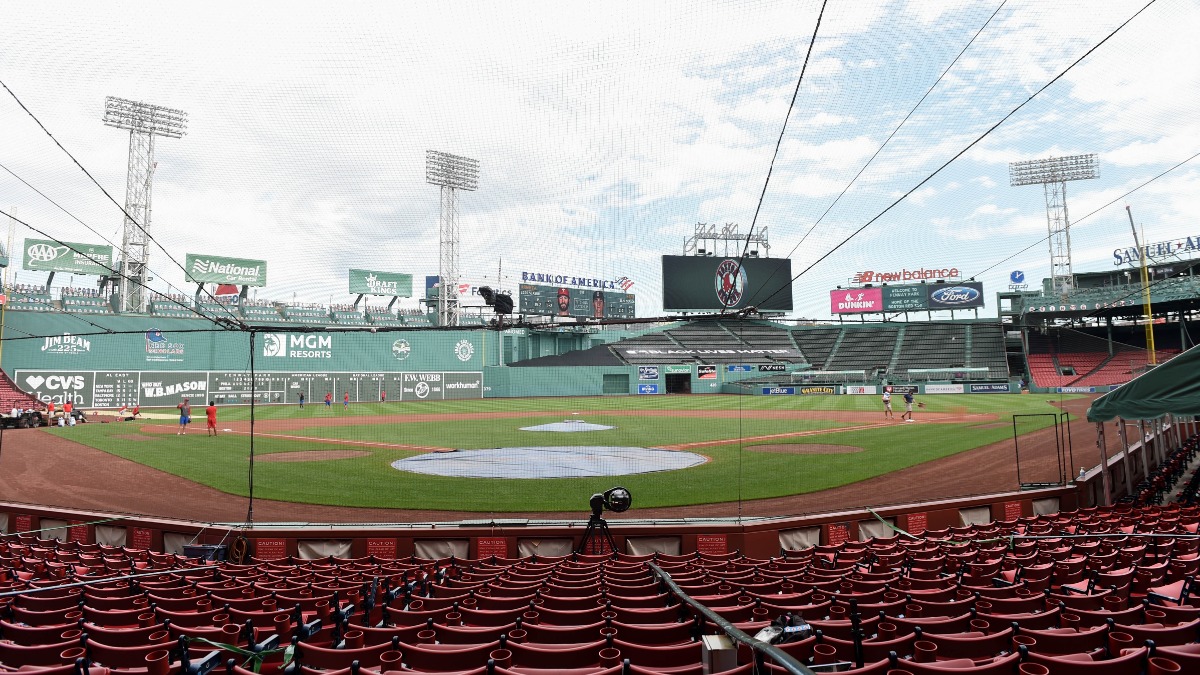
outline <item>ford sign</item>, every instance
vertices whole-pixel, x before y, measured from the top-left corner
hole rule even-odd
[[[978,282],[966,282],[950,286],[929,286],[929,309],[957,309],[974,308],[983,306],[982,284]]]

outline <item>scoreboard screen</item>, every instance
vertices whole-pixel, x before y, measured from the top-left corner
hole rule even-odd
[[[519,313],[529,315],[599,318],[635,318],[635,298],[634,294],[567,287],[521,284],[519,288]]]

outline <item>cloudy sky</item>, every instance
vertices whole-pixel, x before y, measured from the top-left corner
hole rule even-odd
[[[0,79],[116,200],[124,202],[128,133],[102,124],[105,95],[185,109],[190,118],[185,138],[158,140],[151,233],[178,262],[189,252],[267,259],[269,282],[259,298],[346,303],[348,267],[436,275],[438,194],[424,179],[425,150],[437,149],[479,159],[480,190],[460,197],[463,275],[471,281],[494,280],[501,269],[509,288],[522,270],[632,278],[641,316],[662,312],[660,255],[681,252],[696,223],[736,223],[749,230],[821,5],[810,0],[707,2],[441,2],[268,3],[2,3]],[[1160,0],[971,150],[827,258],[823,256],[955,155],[1145,5],[1145,0],[1066,0],[841,2],[827,7],[756,223],[768,232],[773,257],[791,257],[796,317],[829,318],[828,291],[860,271],[953,266],[983,281],[989,299],[1017,268],[1035,283],[1049,273],[1044,200],[1040,187],[1008,187],[1008,162],[1091,152],[1099,154],[1101,178],[1068,186],[1075,270],[1112,270],[1112,250],[1130,244],[1124,205],[1128,202],[1150,241],[1200,235],[1200,159],[1186,164],[1110,208],[1087,214],[1200,151],[1200,5],[1191,0]],[[120,243],[121,213],[6,92],[0,91],[0,208],[63,240]],[[985,23],[986,28],[836,205],[827,209]],[[150,258],[156,289],[183,288],[183,272],[157,250]],[[14,177],[14,173],[65,208],[69,216]],[[17,271],[19,281],[41,282],[43,274]]]

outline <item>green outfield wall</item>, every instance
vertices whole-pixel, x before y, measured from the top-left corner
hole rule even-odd
[[[288,327],[262,329],[253,333],[228,330],[203,320],[135,315],[73,315],[56,312],[6,311],[0,357],[0,366],[22,389],[45,401],[71,401],[85,407],[173,406],[184,396],[227,403],[295,403],[302,392],[310,402],[320,402],[328,392],[337,401],[412,401],[489,397],[659,395],[668,393],[668,379],[676,391],[720,394],[728,383],[764,374],[756,366],[723,364],[702,369],[694,365],[530,367],[508,368],[508,363],[584,349],[630,337],[633,333],[622,331],[528,330],[524,329],[492,330],[332,330],[304,332]]]

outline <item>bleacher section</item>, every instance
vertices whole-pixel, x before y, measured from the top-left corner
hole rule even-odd
[[[648,333],[618,342],[624,355],[628,349],[669,350],[696,349],[798,349],[803,357],[737,355],[736,361],[748,364],[778,362],[810,364],[812,368],[804,373],[804,382],[860,382],[887,372],[902,378],[909,369],[987,369],[986,373],[974,370],[969,377],[975,380],[1006,380],[1009,376],[1004,348],[1003,329],[999,323],[913,323],[898,325],[804,327],[788,329],[769,322],[734,319],[683,322],[662,331]],[[712,363],[730,358],[707,358],[703,355],[632,354],[624,357],[629,364]],[[922,372],[920,379],[951,379],[932,377]]]
[[[403,325],[403,321],[385,307],[378,307],[366,306],[366,316],[369,323],[378,326],[399,326]]]
[[[988,368],[988,378],[995,379],[1006,379],[1010,376],[1004,345],[1004,328],[998,324],[972,323],[967,326],[970,349],[966,366],[974,368]]]
[[[64,288],[59,292],[63,310],[69,312],[79,314],[105,314],[112,313],[112,307],[108,299],[100,296],[96,289],[72,288]]]
[[[767,346],[749,341],[756,337],[761,337],[768,332],[775,333],[786,339],[786,333],[781,329],[762,326],[762,330],[746,331],[747,322],[738,322],[731,328],[723,321],[700,321],[683,324],[664,332],[679,345],[687,349],[703,349],[730,350],[763,349]],[[745,354],[738,357],[739,362],[750,364],[771,363],[783,360],[766,354]],[[701,356],[696,361],[706,363],[711,361]],[[774,344],[778,343],[778,338],[769,340]],[[792,348],[792,344],[785,344],[787,348]]]
[[[801,328],[791,331],[792,337],[808,362],[816,369],[823,369],[841,333],[841,327]]]
[[[361,310],[351,305],[332,305],[330,315],[335,323],[344,326],[369,326],[367,319]]]
[[[967,324],[917,323],[911,323],[904,327],[903,340],[895,363],[892,369],[893,373],[902,375],[910,369],[951,368],[968,367],[966,346]]]
[[[246,301],[241,306],[242,317],[248,322],[253,324],[264,323],[284,323],[286,321],[274,304],[261,301]]]
[[[208,301],[203,300],[196,303],[197,310],[204,315],[212,317],[226,317],[240,320],[240,312],[237,304]]]
[[[873,371],[886,372],[891,361],[899,331],[897,327],[886,326],[869,328],[848,328],[844,330],[840,343],[837,347],[827,365],[826,370],[842,371],[849,370],[863,370],[869,374]]]
[[[300,305],[298,306],[286,306],[283,311],[285,319],[291,322],[312,325],[324,325],[330,323],[329,312],[325,307],[317,305]]]
[[[791,338],[790,333],[776,325],[750,321],[721,321],[725,329],[753,348],[766,349],[797,349]],[[796,359],[776,356],[773,360],[803,363],[807,363],[807,359]]]
[[[620,341],[619,345],[623,348],[657,350],[679,350],[685,348],[672,338],[667,331],[650,333]],[[670,364],[703,363],[703,361],[691,355],[678,355],[647,354],[643,355],[631,355],[624,357],[629,364]]]
[[[24,284],[14,284],[7,287],[5,291],[6,299],[6,308],[10,310],[41,311],[57,311],[58,309],[47,289],[43,286],[36,286]]]
[[[155,294],[150,301],[150,312],[157,316],[170,317],[193,318],[197,315],[190,309],[193,304],[193,300],[185,296],[176,294],[166,295]]]

